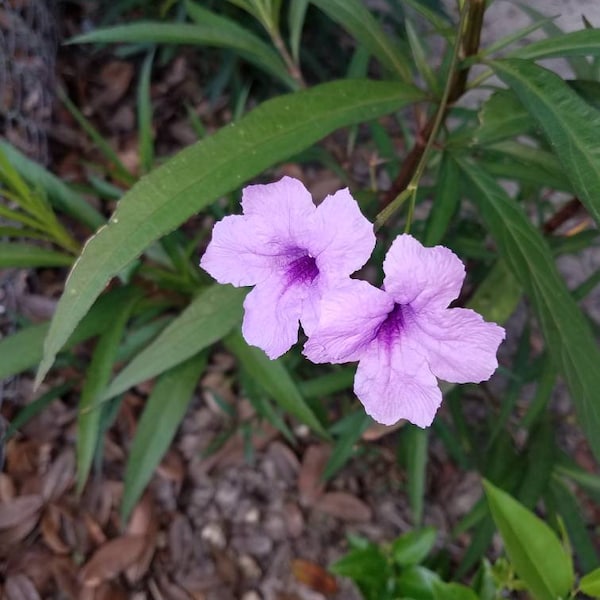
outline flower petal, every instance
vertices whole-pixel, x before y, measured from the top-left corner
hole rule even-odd
[[[388,251],[383,266],[385,274],[384,285],[385,290],[392,295],[398,304],[410,304],[414,310],[426,309],[446,308],[451,301],[458,297],[465,275],[464,265],[452,251],[442,246],[436,246],[432,248],[425,247],[410,235],[404,234],[397,237]]]
[[[366,411],[374,420],[385,425],[391,425],[403,419],[422,427],[430,426],[442,400],[442,395],[435,378],[422,355],[413,351],[410,346],[397,341],[391,345],[376,339],[361,359],[355,376],[354,391],[364,406]]]
[[[200,266],[220,283],[230,283],[236,286],[253,285],[267,278],[273,270],[272,265],[273,258],[266,253],[262,236],[258,233],[251,220],[239,215],[233,215],[224,218],[214,226],[211,240],[200,262]]]
[[[242,193],[242,204],[244,215],[254,218],[263,225],[263,236],[282,246],[299,247],[304,242],[307,230],[311,224],[311,219],[316,210],[310,193],[299,180],[287,176],[278,181],[266,185],[259,184],[245,187]]]
[[[272,359],[277,358],[289,350],[298,339],[299,320],[302,310],[302,301],[306,291],[300,286],[291,286],[281,277],[273,275],[266,281],[259,283],[246,297],[244,304],[245,313],[242,328],[242,334],[247,342],[262,349]]]
[[[349,279],[346,284],[337,289],[332,289],[324,293],[321,303],[319,324],[303,348],[305,356],[315,363],[331,362],[336,363],[348,362],[358,360],[375,337],[379,327],[393,308],[394,302],[386,293],[363,281]]]
[[[438,378],[454,383],[479,382],[489,379],[498,366],[496,355],[499,345],[505,336],[505,330],[494,323],[486,322],[478,313],[469,309],[455,308],[417,316],[410,330],[411,344],[419,345],[421,352],[426,351],[431,370]]]
[[[311,230],[308,248],[312,255],[316,257],[320,271],[343,277],[350,275],[362,267],[368,260],[374,248],[376,240],[372,224],[363,215],[358,204],[350,194],[349,189],[343,189],[328,197],[317,207],[314,217],[314,226]]]

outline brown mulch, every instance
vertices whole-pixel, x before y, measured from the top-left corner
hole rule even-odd
[[[325,598],[351,600],[359,597],[348,582],[337,580],[324,569],[348,549],[346,536],[351,532],[375,541],[389,541],[412,526],[402,478],[394,453],[384,442],[376,444],[325,485],[320,479],[331,448],[308,435],[304,427],[297,427],[298,443],[294,448],[268,425],[254,425],[250,454],[240,432],[231,436],[216,452],[206,455],[206,450],[231,420],[212,399],[212,388],[229,357],[223,356],[212,365],[174,443],[127,523],[120,522],[119,513],[127,448],[135,431],[143,392],[127,396],[115,424],[106,436],[103,470],[93,475],[80,498],[75,491],[75,398],[66,396],[58,400],[7,443],[5,471],[0,474],[0,572],[4,577],[4,594],[8,600],[44,598],[88,599],[119,598],[314,600]],[[429,489],[448,498],[443,510],[437,502],[426,508],[426,521],[447,532],[450,522],[470,507],[479,492],[478,482],[462,476],[433,459],[438,476]],[[12,398],[32,399],[30,380],[21,378]],[[238,412],[252,420],[252,408],[243,398],[238,398]]]

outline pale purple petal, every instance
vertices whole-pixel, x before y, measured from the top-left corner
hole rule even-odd
[[[432,248],[425,247],[409,234],[403,234],[396,238],[386,256],[383,266],[385,274],[384,285],[385,290],[392,295],[399,304],[410,304],[414,310],[446,308],[452,300],[458,297],[465,275],[464,265],[452,251],[442,246],[436,246]]]
[[[312,255],[316,257],[320,271],[329,273],[339,278],[350,275],[362,267],[368,260],[373,250],[376,240],[373,230],[373,225],[364,217],[357,203],[347,189],[342,189],[329,196],[318,206],[314,215],[314,224],[310,231],[308,247]]]
[[[496,355],[499,345],[505,337],[505,330],[494,323],[487,322],[477,313],[469,309],[456,308],[419,315],[410,330],[411,344],[418,345],[427,355],[431,370],[439,378],[452,383],[480,382],[489,379],[498,366]]]
[[[427,427],[431,424],[442,400],[442,395],[435,377],[431,372],[423,356],[402,342],[391,344],[381,340],[375,340],[360,360],[354,382],[354,391],[364,406],[366,411],[374,420],[385,425],[391,425],[404,418],[420,427]]]
[[[310,193],[299,180],[287,176],[278,181],[264,185],[260,184],[247,186],[242,193],[242,204],[244,215],[254,218],[261,224],[262,229],[261,233],[265,239],[269,239],[274,243],[291,247],[305,246],[305,241],[316,209]]]
[[[273,275],[270,279],[257,285],[247,296],[244,302],[244,318],[242,326],[242,333],[247,342],[264,350],[270,359],[275,359],[287,352],[298,339],[299,320],[302,312],[302,302],[305,291],[302,286],[289,285],[286,281],[277,275]]]
[[[332,289],[324,294],[321,302],[319,324],[310,336],[304,347],[304,353],[312,362],[319,363],[327,362],[338,363],[359,360],[370,343],[375,337],[378,329],[393,307],[393,300],[384,292],[363,281],[349,279],[347,283],[336,289]]]
[[[243,216],[235,215],[226,217],[214,226],[211,240],[200,262],[200,266],[220,283],[228,283],[238,286],[253,285],[267,278],[271,274],[273,257],[267,254],[264,244],[264,239],[257,231],[250,220]]]

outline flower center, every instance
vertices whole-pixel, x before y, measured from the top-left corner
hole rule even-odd
[[[319,270],[316,264],[315,258],[307,254],[297,258],[288,264],[287,269],[288,280],[290,284],[293,283],[301,283],[299,284],[311,283],[319,274]]]
[[[393,308],[379,327],[375,335],[389,347],[400,336],[402,331],[405,329],[410,310],[409,305],[402,305],[396,303]]]

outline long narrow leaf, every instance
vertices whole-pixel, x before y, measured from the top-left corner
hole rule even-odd
[[[297,89],[297,84],[288,74],[282,61],[275,51],[258,37],[232,22],[225,26],[223,21],[228,22],[225,18],[214,15],[210,24],[167,23],[153,22],[141,22],[102,29],[83,34],[71,39],[69,43],[110,43],[121,42],[136,43],[145,42],[159,44],[185,44],[229,48],[241,54],[249,61],[266,70],[280,80],[290,89]],[[198,7],[196,11],[203,10]]]
[[[200,354],[170,370],[161,377],[149,397],[137,429],[132,445],[125,472],[123,497],[121,509],[122,518],[125,522],[172,441],[188,406],[199,377],[206,363],[206,354]]]
[[[67,254],[23,243],[9,242],[0,242],[0,268],[13,267],[29,268],[30,267],[50,267],[71,266],[75,258]]]
[[[58,305],[45,346],[45,356],[38,373],[37,382],[41,381],[53,362],[56,354],[110,279],[130,263],[153,241],[175,228],[192,215],[272,165],[298,153],[336,129],[384,115],[421,98],[421,93],[413,87],[398,83],[348,80],[330,83],[268,101],[243,118],[185,150],[141,180],[121,200],[109,224],[88,241],[67,282],[65,291]]]
[[[115,308],[110,320],[99,338],[86,374],[80,400],[77,424],[76,454],[77,460],[77,490],[81,492],[87,479],[97,447],[100,426],[101,410],[89,410],[93,406],[108,383],[112,372],[118,348],[128,319],[134,304],[139,298],[138,290],[132,290],[129,298],[124,298]]]
[[[293,415],[324,437],[329,437],[322,425],[304,399],[284,366],[280,360],[270,361],[262,350],[248,345],[241,336],[240,331],[234,331],[225,340],[226,345],[242,364],[246,370],[256,381],[284,410]]]
[[[28,182],[44,190],[53,206],[78,220],[94,230],[105,223],[104,217],[81,196],[69,188],[64,182],[37,163],[30,159],[6,142],[0,139],[0,150],[8,159],[11,163]]]
[[[367,48],[371,54],[379,59],[382,64],[405,81],[410,81],[410,68],[407,56],[398,44],[389,37],[366,6],[361,0],[310,0],[333,20],[338,23]]]
[[[600,459],[600,404],[597,399],[600,386],[600,352],[585,318],[566,287],[555,266],[550,250],[537,229],[531,224],[522,210],[488,174],[462,161],[461,166],[471,184],[468,188],[470,197],[477,205],[499,247],[500,253],[533,302],[547,343],[548,352],[565,377],[582,426],[596,457]]]
[[[215,284],[196,297],[188,307],[161,332],[157,338],[125,367],[114,380],[102,396],[102,400],[106,400],[185,361],[224,336],[242,319],[242,303],[246,290]]]
[[[573,186],[576,193],[599,225],[600,223],[600,147],[597,142],[600,137],[600,111],[593,108],[578,95],[559,77],[550,71],[528,61],[516,60],[503,60],[491,64],[497,75],[513,89],[525,107],[545,133]],[[600,31],[598,31],[597,42],[600,49]]]
[[[600,56],[600,29],[584,29],[576,31],[554,36],[533,42],[510,53],[511,57],[523,59],[536,60],[544,58],[548,58],[574,56]]]
[[[43,355],[43,344],[50,327],[50,322],[31,325],[11,335],[0,340],[0,380],[34,367],[38,365]],[[65,345],[67,349],[99,333],[106,327],[106,323],[110,321],[114,308],[129,292],[127,288],[118,288],[99,298],[95,304],[77,326],[69,338]]]

